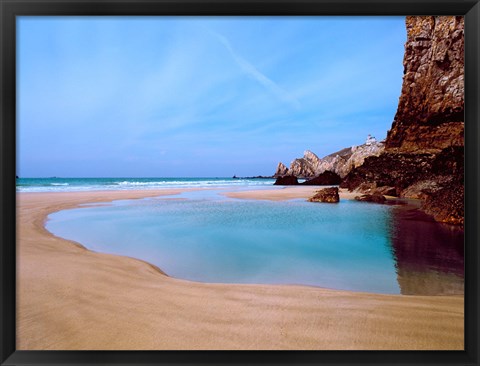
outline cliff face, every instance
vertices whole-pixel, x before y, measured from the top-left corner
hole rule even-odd
[[[310,151],[306,151],[303,158],[295,159],[288,169],[280,162],[275,175],[293,175],[298,177],[311,178],[325,171],[331,171],[343,178],[341,187],[366,193],[394,192],[401,197],[424,199],[422,209],[439,221],[462,225],[464,220],[464,18],[455,16],[410,16],[406,18],[407,40],[405,46],[403,83],[397,111],[391,128],[388,132],[384,145],[369,137],[364,145],[345,149],[320,159]]]
[[[464,22],[463,17],[443,16],[427,16],[423,17],[411,16],[406,18],[407,38],[403,63],[404,67],[404,73],[402,89],[398,107],[391,130],[387,134],[386,149],[391,151],[408,152],[437,152],[449,146],[463,146],[464,120]]]
[[[345,178],[341,186],[353,190],[369,191],[379,186],[393,186],[399,196],[424,199],[423,210],[437,220],[454,224],[463,224],[464,209],[463,205],[464,113],[464,48],[463,35],[464,23],[462,17],[448,16],[433,16],[419,17],[406,17],[407,39],[405,46],[403,85],[398,107],[391,130],[387,134],[385,151],[377,157],[367,158],[362,166],[352,170]]]

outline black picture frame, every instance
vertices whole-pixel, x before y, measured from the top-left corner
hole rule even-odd
[[[137,0],[0,0],[1,118],[0,180],[1,288],[0,318],[1,322],[0,365],[74,365],[110,365],[114,364],[133,365],[164,365],[225,364],[248,365],[301,364],[343,365],[347,364],[368,365],[374,364],[397,365],[479,365],[479,331],[479,286],[478,267],[480,263],[478,225],[480,158],[479,110],[480,20],[480,5],[478,1],[442,0],[336,0]],[[16,214],[15,185],[16,159],[16,111],[15,107],[16,85],[16,17],[24,15],[280,15],[465,15],[465,23],[465,198],[465,351],[148,351],[15,351],[15,237]]]

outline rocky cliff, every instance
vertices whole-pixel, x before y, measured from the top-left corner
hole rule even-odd
[[[407,38],[403,63],[404,67],[403,83],[398,107],[392,127],[387,136],[386,145],[387,150],[406,152],[437,152],[449,146],[463,146],[464,116],[464,22],[463,17],[447,16],[429,16],[423,17],[411,16],[406,18]]]
[[[463,205],[464,115],[464,25],[463,17],[449,16],[412,16],[406,18],[407,40],[405,47],[403,84],[398,107],[392,126],[387,135],[384,152],[378,156],[366,158],[363,165],[352,170],[345,178],[341,186],[367,192],[380,186],[394,187],[399,196],[424,199],[423,210],[437,220],[454,224],[463,224],[464,209]]]
[[[384,142],[368,141],[368,143],[358,146],[343,149],[320,159],[317,155],[307,149],[302,158],[298,158],[292,161],[290,168],[285,171],[286,167],[282,162],[278,164],[274,177],[288,175],[292,175],[301,178],[313,178],[327,171],[334,172],[343,178],[354,168],[360,166],[368,156],[379,156],[384,151]]]

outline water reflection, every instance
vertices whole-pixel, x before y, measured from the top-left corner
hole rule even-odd
[[[417,209],[410,206],[396,207],[392,210],[391,230],[390,234],[393,253],[396,264],[397,277],[401,293],[407,295],[414,295],[464,294],[464,230],[455,226],[437,223]]]

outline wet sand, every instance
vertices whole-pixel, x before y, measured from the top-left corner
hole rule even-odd
[[[318,186],[290,186],[279,189],[263,190],[256,190],[224,193],[225,195],[232,198],[247,199],[273,200],[274,201],[304,198],[308,198],[314,195],[316,191],[323,188]],[[350,192],[345,189],[339,189],[339,193],[340,199],[352,199],[362,194],[355,192]]]
[[[17,193],[17,350],[189,350],[244,349],[350,350],[354,349],[389,350],[462,350],[464,346],[464,321],[463,296],[414,296],[373,294],[333,290],[302,286],[267,285],[209,284],[180,280],[166,276],[159,268],[138,259],[89,251],[79,244],[53,236],[43,227],[48,213],[77,206],[82,203],[105,202],[117,199],[133,199],[159,195],[180,193],[180,188],[154,191],[137,191],[26,193]],[[319,187],[291,187],[279,190],[229,193],[229,197],[267,199],[306,198]]]

